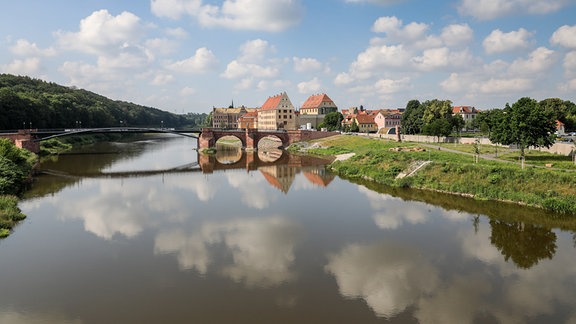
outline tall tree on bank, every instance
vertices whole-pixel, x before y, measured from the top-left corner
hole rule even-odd
[[[454,131],[458,133],[464,126],[464,121],[460,115],[454,115],[453,112],[452,102],[449,100],[441,100],[435,99],[427,101],[422,104],[424,108],[424,112],[422,117],[423,121],[423,126],[422,131],[426,134],[438,137],[438,141],[441,136],[447,137]]]
[[[516,145],[520,150],[522,159],[524,158],[526,149],[531,146],[538,147],[549,147],[554,143],[555,139],[554,133],[556,129],[555,116],[549,111],[545,109],[535,100],[524,96],[511,106],[507,104],[503,111],[502,116],[497,120],[490,137],[491,141],[508,145]]]
[[[343,119],[343,115],[339,112],[335,111],[337,112],[331,112],[327,114],[326,115],[323,121],[318,126],[319,129],[323,128],[327,128],[328,132],[329,131],[339,130],[341,128],[341,124]]]
[[[404,134],[418,134],[422,132],[423,122],[424,108],[422,104],[417,100],[410,100],[407,104],[401,120],[401,132]]]

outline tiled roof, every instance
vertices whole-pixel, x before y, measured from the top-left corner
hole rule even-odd
[[[283,94],[279,94],[268,98],[261,108],[262,111],[267,110],[272,110],[277,108],[278,107]]]
[[[321,106],[324,101],[333,105],[335,103],[325,94],[318,94],[316,95],[311,95],[304,103],[301,108],[317,108]]]
[[[359,114],[356,116],[356,120],[357,118],[359,124],[374,124],[374,115],[364,115]]]
[[[455,114],[460,113],[464,113],[469,114],[476,113],[480,112],[474,107],[470,106],[454,106],[453,109],[453,113]]]

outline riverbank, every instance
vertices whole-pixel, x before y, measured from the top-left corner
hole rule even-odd
[[[26,150],[18,148],[7,139],[0,139],[0,238],[8,236],[12,228],[20,221],[25,218],[18,207],[18,195],[24,191],[31,180],[33,167],[38,160],[36,155]]]
[[[324,139],[310,141],[307,147],[303,146],[294,149],[313,154],[335,156],[330,168],[340,176],[352,179],[366,179],[382,184],[397,187],[431,190],[466,196],[481,200],[505,201],[544,209],[564,214],[576,215],[576,172],[572,169],[547,168],[534,165],[510,162],[510,152],[504,157],[509,160],[502,160],[493,156],[478,156],[464,152],[458,152],[437,146],[433,148],[419,143],[399,142],[381,139],[364,138],[360,136],[338,135]],[[545,157],[539,156],[539,163],[548,164]],[[557,157],[550,155],[550,160],[557,164]]]

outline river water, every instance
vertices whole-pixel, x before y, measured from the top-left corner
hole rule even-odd
[[[28,218],[16,227],[12,235],[0,242],[0,323],[459,323],[576,323],[576,239],[574,222],[536,210],[411,190],[394,189],[347,181],[326,172],[319,159],[289,155],[285,152],[224,152],[212,159],[198,159],[194,139],[151,137],[137,142],[100,144],[44,162],[41,167],[47,173],[40,175],[20,206]]]

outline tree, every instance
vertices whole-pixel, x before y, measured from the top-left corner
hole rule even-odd
[[[533,99],[524,96],[511,106],[507,105],[503,112],[502,118],[498,120],[495,128],[490,139],[494,139],[498,143],[507,145],[516,144],[520,150],[522,159],[524,158],[526,149],[532,146],[537,147],[549,147],[554,143],[555,139],[554,133],[556,129],[555,119],[552,113],[546,110]]]
[[[341,128],[341,123],[343,119],[343,115],[339,112],[331,112],[327,114],[326,114],[323,121],[322,121],[318,127],[319,128],[327,128],[327,130],[332,131],[337,130]]]
[[[422,118],[424,112],[424,108],[418,100],[410,100],[407,104],[401,120],[401,132],[405,134],[417,134],[422,132],[423,121]]]
[[[424,133],[429,135],[436,136],[438,143],[441,136],[449,136],[453,130],[453,126],[449,119],[443,118],[434,119],[431,123],[425,125],[423,131]]]

